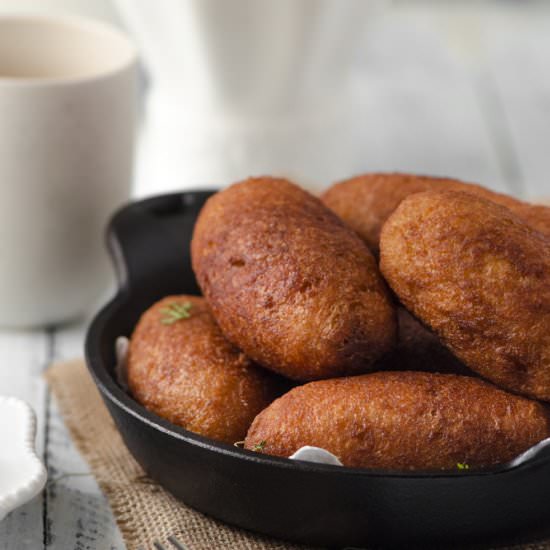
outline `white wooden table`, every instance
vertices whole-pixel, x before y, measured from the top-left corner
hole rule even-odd
[[[496,10],[494,3],[460,2],[405,2],[397,2],[395,9],[371,30],[365,52],[361,56],[365,76],[357,84],[364,92],[363,112],[358,113],[358,137],[364,144],[364,158],[359,160],[353,170],[401,170],[448,175],[481,182],[495,189],[526,197],[550,196],[550,2],[501,2]],[[0,331],[0,393],[21,396],[34,407],[38,417],[38,448],[48,466],[50,482],[43,493],[0,523],[0,550],[79,549],[100,550],[125,548],[109,508],[84,462],[74,448],[41,375],[51,361],[81,356],[85,323],[33,332]]]

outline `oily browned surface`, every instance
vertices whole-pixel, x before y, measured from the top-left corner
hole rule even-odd
[[[550,400],[550,241],[506,209],[494,203],[466,193],[445,191],[416,194],[405,199],[384,226],[381,238],[381,268],[387,280],[403,304],[438,335],[458,358],[473,370],[504,388],[545,400]]]
[[[382,359],[378,365],[380,369],[389,370],[404,370],[446,373],[471,376],[475,374],[457,358],[450,351],[433,332],[426,328],[403,307],[398,307],[398,336],[396,348]]]
[[[418,175],[394,173],[374,173],[359,176],[335,184],[323,194],[322,199],[325,204],[340,216],[367,244],[374,253],[378,256],[380,234],[382,226],[389,216],[406,197],[415,193],[433,190],[451,190],[468,192],[508,207],[539,231],[550,236],[550,208],[528,204],[503,194],[496,193],[479,185],[448,178],[440,178]]]
[[[253,418],[281,392],[281,383],[274,375],[254,365],[244,354],[227,342],[216,325],[203,298],[183,295],[166,297],[144,313],[134,331],[130,344],[127,365],[128,383],[133,396],[147,408],[162,417],[189,430],[214,439],[231,443],[242,440]],[[166,315],[162,312],[169,304],[191,302],[190,318],[180,320],[170,325],[163,325],[162,320]]]
[[[471,468],[489,466],[510,460],[534,444],[550,435],[550,422],[545,407],[537,402],[507,393],[479,379],[459,376],[417,372],[379,372],[373,374],[314,382],[295,388],[275,401],[254,420],[245,440],[245,448],[252,449],[259,445],[264,453],[287,457],[306,444],[324,448],[336,455],[346,466],[389,469],[457,469],[457,463],[466,463]]]
[[[361,240],[316,198],[286,180],[265,177],[248,180],[234,185],[210,198],[201,212],[195,227],[192,243],[192,260],[196,277],[217,321],[227,338],[260,364],[296,380],[310,380],[369,371],[377,359],[394,346],[396,328],[395,311],[373,256]]]

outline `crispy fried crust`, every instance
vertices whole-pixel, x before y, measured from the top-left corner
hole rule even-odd
[[[322,195],[322,201],[345,221],[367,244],[374,254],[378,255],[380,234],[382,226],[389,216],[406,197],[415,193],[433,190],[450,190],[468,192],[507,207],[536,229],[550,236],[550,207],[533,205],[518,200],[506,195],[493,192],[479,185],[448,178],[440,178],[418,175],[394,173],[380,174],[374,173],[359,176],[334,184]]]
[[[324,448],[338,456],[345,466],[401,470],[457,469],[457,463],[466,463],[471,468],[485,467],[510,460],[534,444],[550,435],[550,423],[546,408],[539,403],[507,393],[479,379],[460,376],[418,372],[379,372],[373,374],[314,382],[295,388],[274,402],[256,417],[246,437],[245,448],[279,456],[287,457],[306,444]]]
[[[384,225],[381,238],[381,268],[387,280],[401,301],[414,315],[431,328],[460,359],[473,370],[504,388],[544,400],[550,400],[550,240],[530,227],[506,208],[466,193],[447,191],[416,194],[405,199]]]
[[[196,277],[217,321],[227,338],[260,364],[296,380],[311,380],[369,371],[377,359],[394,346],[396,328],[395,311],[373,256],[361,240],[316,198],[286,180],[265,177],[248,180],[234,185],[210,198],[201,212],[195,227],[192,243],[192,260]]]
[[[232,443],[243,439],[254,417],[284,390],[278,377],[254,365],[246,356],[227,341],[215,323],[204,298],[183,295],[167,297],[154,305],[143,314],[131,337],[127,365],[128,383],[133,396],[148,409],[168,420],[191,431],[217,440]],[[166,316],[163,310],[171,304],[183,304],[187,302],[191,303],[190,318],[177,321],[166,326],[162,321]]]
[[[386,370],[409,371],[422,371],[455,374],[470,376],[476,375],[468,367],[452,354],[450,350],[440,342],[439,338],[431,331],[425,327],[403,307],[398,307],[398,337],[397,344],[394,350],[384,357],[378,365],[380,369]]]

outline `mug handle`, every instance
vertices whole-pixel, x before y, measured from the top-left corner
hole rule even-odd
[[[190,240],[195,222],[202,206],[215,191],[199,190],[157,196],[128,204],[115,213],[108,226],[107,235],[107,244],[113,260],[120,290],[127,291],[149,287],[148,282],[155,282],[157,286],[160,280],[166,294],[175,293],[199,294],[200,292],[192,273],[190,251]]]

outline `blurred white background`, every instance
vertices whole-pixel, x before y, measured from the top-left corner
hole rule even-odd
[[[169,190],[224,185],[252,174],[270,173],[288,176],[311,188],[320,190],[335,180],[366,170],[404,170],[459,177],[529,198],[550,194],[550,184],[546,175],[546,160],[550,137],[550,3],[543,0],[444,1],[326,0],[159,0],[151,3],[128,0],[0,0],[0,13],[33,11],[48,12],[68,11],[107,20],[132,32],[142,52],[146,78],[145,110],[139,147],[134,195],[141,196]]]

